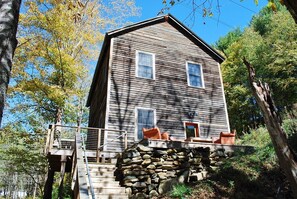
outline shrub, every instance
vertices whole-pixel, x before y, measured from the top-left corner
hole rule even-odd
[[[183,184],[180,184],[173,186],[173,188],[171,192],[171,196],[175,198],[184,199],[185,197],[183,196],[187,195],[191,195],[191,189],[185,185]]]

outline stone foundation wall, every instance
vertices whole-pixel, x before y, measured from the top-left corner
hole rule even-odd
[[[228,157],[222,149],[213,149],[211,152],[209,147],[185,148],[154,148],[145,146],[141,144],[137,144],[123,152],[121,157],[118,158],[116,175],[122,186],[126,187],[126,191],[130,194],[131,198],[146,198],[162,194],[170,190],[174,184],[200,180],[208,176],[219,165],[222,158]]]

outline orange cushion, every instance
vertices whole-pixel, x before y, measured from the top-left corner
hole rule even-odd
[[[235,133],[229,133],[221,132],[220,135],[220,140],[221,144],[225,144],[234,145],[235,143]]]
[[[143,129],[143,134],[145,139],[149,139],[147,138],[154,139],[161,139],[161,134],[158,128],[147,129],[143,128],[142,131]]]
[[[165,132],[161,134],[162,141],[163,140],[169,140],[169,133]]]
[[[220,142],[221,140],[221,144],[225,144],[234,145],[235,143],[235,137],[221,137]]]
[[[221,132],[220,135],[220,137],[235,137],[235,134],[233,133],[229,133]]]

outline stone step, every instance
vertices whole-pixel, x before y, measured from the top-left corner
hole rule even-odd
[[[112,194],[116,195],[121,194],[126,194],[125,189],[124,187],[102,187],[98,188],[94,187],[94,190],[95,194],[101,194],[99,193],[106,194]]]
[[[129,199],[128,195],[126,194],[95,194],[95,198],[98,199]]]

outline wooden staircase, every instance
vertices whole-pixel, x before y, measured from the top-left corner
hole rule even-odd
[[[114,174],[116,168],[115,164],[111,163],[89,163],[88,165],[91,178],[92,186],[95,194],[95,198],[102,199],[127,199],[129,198],[127,193],[125,192],[125,188],[120,186],[118,181],[116,181]]]

